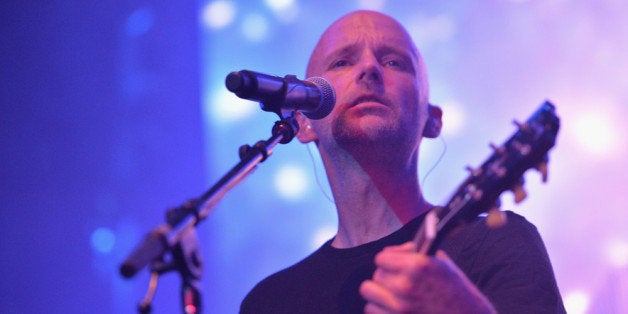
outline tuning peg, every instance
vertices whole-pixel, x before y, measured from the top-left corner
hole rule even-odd
[[[496,206],[489,210],[488,215],[486,221],[486,225],[490,228],[497,228],[503,226],[507,221],[507,215]]]
[[[519,130],[523,131],[524,132],[529,132],[530,130],[530,128],[528,124],[526,123],[522,123],[516,120],[513,120],[513,124],[517,126]]]
[[[473,184],[468,184],[464,189],[466,195],[464,196],[475,200],[481,200],[484,195],[484,191]]]
[[[513,141],[511,145],[517,152],[523,156],[527,156],[532,151],[532,147],[528,144],[526,143],[522,143],[518,141]]]
[[[465,168],[471,175],[475,177],[480,175],[482,172],[481,168],[474,168],[468,165]]]
[[[505,150],[503,146],[497,146],[497,145],[493,143],[489,143],[489,146],[494,152],[495,153],[499,155],[503,155],[505,152]]]
[[[546,183],[548,180],[548,162],[546,161],[542,161],[544,162],[540,162],[535,168],[537,170],[541,173],[542,181],[544,183]]]
[[[514,197],[514,201],[515,203],[519,203],[524,200],[527,196],[527,193],[524,188],[523,183],[524,185],[523,179],[520,179],[519,182],[514,185],[511,189],[513,193]]]
[[[494,164],[488,169],[495,175],[500,178],[504,178],[507,175],[508,171],[506,168],[498,164]]]

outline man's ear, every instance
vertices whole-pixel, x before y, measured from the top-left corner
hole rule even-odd
[[[430,138],[435,138],[439,136],[442,128],[442,115],[443,113],[441,108],[437,106],[432,104],[428,104],[428,118],[425,126],[423,130],[423,137]]]
[[[296,136],[301,143],[308,143],[317,140],[317,134],[312,130],[311,120],[304,116],[301,112],[297,111],[295,117],[297,122],[299,126],[299,130],[296,135]]]

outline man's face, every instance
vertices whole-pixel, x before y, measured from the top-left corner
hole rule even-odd
[[[371,12],[358,12],[345,17],[334,24],[324,33],[312,55],[308,66],[307,77],[320,76],[329,80],[336,93],[336,106],[330,115],[323,119],[311,122],[320,145],[330,142],[341,146],[396,141],[413,150],[417,149],[423,127],[427,114],[427,86],[424,66],[416,48],[403,28],[393,20],[383,15]]]

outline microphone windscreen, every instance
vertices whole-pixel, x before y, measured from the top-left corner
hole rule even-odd
[[[303,112],[305,116],[311,119],[321,119],[327,116],[333,109],[335,105],[336,99],[335,92],[333,88],[329,82],[325,79],[321,77],[312,77],[305,80],[312,83],[318,87],[321,93],[321,97],[318,108],[316,110],[309,112]]]

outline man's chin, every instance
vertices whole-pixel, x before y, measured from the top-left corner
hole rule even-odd
[[[399,132],[401,131],[396,123],[391,123],[391,121],[376,115],[369,115],[360,118],[336,124],[333,130],[334,137],[338,143],[365,144],[370,144],[380,142],[385,142],[393,140],[399,136]]]

